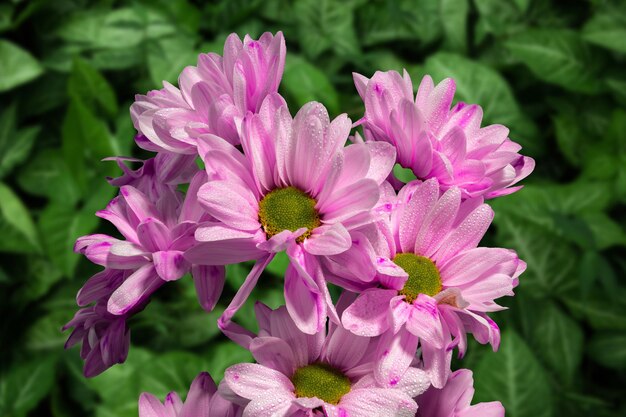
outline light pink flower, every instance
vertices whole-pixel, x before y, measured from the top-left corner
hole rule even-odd
[[[460,356],[466,351],[466,332],[472,333],[480,343],[491,343],[494,349],[498,349],[500,338],[499,328],[486,314],[503,309],[493,300],[506,295],[513,295],[513,289],[518,283],[518,277],[525,269],[526,265],[512,250],[477,246],[491,222],[493,215],[491,208],[479,199],[461,200],[461,192],[457,187],[451,188],[442,195],[436,178],[422,183],[415,181],[403,186],[396,199],[382,207],[391,207],[389,221],[380,223],[380,238],[385,244],[377,243],[380,287],[364,290],[344,313],[342,319],[345,327],[359,335],[372,336],[384,335],[390,348],[382,355],[378,371],[382,378],[393,378],[397,374],[401,374],[412,361],[419,341],[425,367],[431,374],[433,385],[441,387],[448,376],[451,350],[458,345]],[[398,265],[404,272],[402,276],[396,273]]]
[[[447,78],[436,86],[429,75],[424,76],[414,99],[412,82],[407,72],[402,76],[394,71],[375,73],[371,80],[359,74],[354,74],[356,87],[365,104],[365,116],[358,122],[363,124],[366,139],[389,142],[397,148],[397,161],[402,167],[411,169],[418,179],[437,178],[443,191],[458,185],[464,198],[477,197],[492,198],[512,193],[522,187],[511,187],[531,173],[534,168],[534,160],[518,153],[522,147],[508,138],[509,129],[501,125],[480,126],[483,114],[481,107],[460,102],[450,109],[456,87],[453,79]],[[394,178],[397,189],[402,184]]]
[[[280,31],[275,36],[266,32],[256,41],[246,35],[243,41],[235,34],[231,34],[226,40],[223,57],[214,53],[200,54],[197,66],[185,67],[179,78],[179,89],[164,81],[164,89],[150,91],[147,95],[137,95],[130,110],[134,126],[140,134],[137,138],[138,145],[148,150],[188,154],[195,154],[197,136],[208,133],[217,134],[233,144],[239,144],[237,125],[247,112],[258,112],[263,101],[268,94],[276,93],[283,73],[286,51],[284,37]]]
[[[357,336],[330,322],[327,330],[311,335],[303,333],[298,329],[284,307],[273,311],[258,303],[256,309],[260,331],[250,344],[250,350],[258,363],[234,365],[227,369],[219,390],[224,397],[245,406],[243,417],[275,417],[323,415],[337,417],[391,417],[414,416],[416,408],[412,398],[425,391],[429,387],[428,377],[422,370],[410,367],[403,376],[392,384],[378,384],[372,374],[376,345],[376,339]]]
[[[331,122],[325,108],[320,103],[310,103],[304,106],[293,119],[280,96],[269,96],[258,114],[248,114],[242,125],[243,154],[222,139],[209,135],[198,146],[210,179],[198,192],[198,198],[214,221],[200,226],[194,235],[200,243],[185,253],[192,264],[222,265],[257,259],[255,266],[219,322],[225,332],[231,318],[251,292],[264,268],[277,252],[286,250],[291,262],[285,277],[285,295],[287,307],[299,328],[311,334],[321,330],[328,314],[338,321],[318,259],[347,251],[352,246],[351,229],[373,221],[377,217],[371,211],[379,197],[379,186],[389,174],[395,159],[393,147],[383,143],[359,143],[344,147],[352,124],[344,113]]]
[[[472,371],[465,369],[461,369],[451,374],[442,390],[432,387],[423,394],[415,398],[419,406],[416,417],[505,417],[505,410],[500,402],[496,402],[480,403],[475,405],[470,405],[474,394]]]
[[[222,398],[217,392],[217,388],[211,376],[207,372],[202,372],[193,380],[184,404],[176,392],[170,392],[166,397],[163,404],[153,395],[149,393],[142,393],[139,400],[139,417],[240,417],[242,410],[238,406]]]

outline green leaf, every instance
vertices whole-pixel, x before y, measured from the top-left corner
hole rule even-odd
[[[396,178],[403,182],[407,183],[416,179],[417,178],[413,172],[410,168],[404,168],[398,164],[396,164],[393,169],[393,173]]]
[[[290,262],[289,258],[284,251],[276,254],[273,260],[268,265],[265,270],[283,279],[286,269]]]
[[[610,333],[604,334],[597,334],[593,336],[588,347],[588,353],[591,359],[605,367],[620,370],[626,370],[626,333],[618,333],[616,334]]]
[[[14,43],[0,39],[0,92],[6,91],[33,80],[43,73],[43,69],[39,63],[30,53]]]
[[[623,313],[626,307],[626,303],[622,302],[607,302],[606,297],[594,295],[583,298],[581,297],[567,297],[564,300],[569,309],[578,315],[584,317],[587,322],[595,329],[600,330],[617,330],[626,331],[626,318]]]
[[[51,203],[41,214],[39,222],[39,226],[43,240],[45,249],[50,260],[68,277],[72,277],[80,255],[73,253],[73,246],[77,238],[93,231],[100,221],[91,211],[82,211],[78,213],[64,205],[57,203]]]
[[[4,252],[21,253],[31,253],[40,251],[40,245],[35,226],[29,212],[20,199],[7,185],[0,183],[0,235],[3,237],[0,240],[0,251]]]
[[[16,131],[16,108],[13,104],[5,110],[0,117],[0,178],[2,178],[12,171],[14,167],[24,161],[30,153],[36,137],[40,130],[39,127],[35,127],[27,128]]]
[[[167,38],[150,44],[148,50],[147,59],[150,76],[155,86],[160,87],[164,80],[175,84],[183,68],[189,65],[196,65],[198,55],[194,47],[194,43],[193,39],[182,36],[175,36],[177,37]]]
[[[467,29],[467,25],[469,9],[469,0],[441,0],[440,4],[441,15],[441,19],[447,43],[452,50],[461,52],[466,50],[468,36]]]
[[[525,27],[524,16],[524,5],[519,3],[525,0],[473,0],[479,13],[479,19],[476,27],[477,43],[481,43],[488,34],[498,37],[519,31]]]
[[[584,334],[580,326],[553,303],[550,303],[542,306],[538,319],[533,329],[533,343],[535,350],[550,368],[555,376],[568,385],[573,383],[582,359]]]
[[[88,48],[101,49],[120,49],[131,48],[139,45],[146,39],[153,39],[175,33],[175,28],[160,14],[153,12],[146,13],[145,9],[128,7],[110,11],[104,10],[93,10],[72,14],[68,20],[58,29],[58,35],[65,41]]]
[[[506,80],[498,73],[489,67],[456,54],[439,52],[426,60],[423,72],[432,76],[435,81],[439,81],[447,77],[453,78],[456,83],[455,101],[479,104],[483,109],[484,117],[484,124],[489,123],[503,124],[511,129],[510,136],[525,148],[525,153],[535,155],[544,151],[544,144],[538,141],[538,132],[534,123],[522,113],[510,87]]]
[[[582,35],[585,40],[591,43],[622,53],[626,53],[626,42],[623,40],[626,39],[626,6],[620,9],[616,8],[601,12],[594,15],[585,25],[582,31]]]
[[[509,328],[507,331],[503,332],[500,350],[496,353],[485,355],[477,365],[474,376],[476,393],[474,400],[476,402],[497,400],[502,402],[509,417],[549,417],[553,415],[553,407],[551,391],[546,372],[522,338]]]
[[[120,154],[117,144],[104,121],[96,117],[84,103],[77,98],[72,98],[62,125],[62,149],[64,158],[67,163],[71,173],[82,191],[84,191],[87,184],[87,178],[86,159],[90,166],[104,158]],[[106,168],[115,170],[112,165],[100,165],[103,167],[100,172]]]
[[[388,42],[396,42],[406,40],[422,41],[416,45],[432,43],[442,35],[442,14],[440,8],[440,0],[397,0],[395,1],[371,1],[358,10],[356,21],[359,28],[359,35],[364,46],[370,46]]]
[[[54,380],[56,357],[48,355],[49,356],[34,358],[30,362],[17,364],[5,375],[0,378],[0,415],[8,417],[19,417],[26,416],[28,412],[35,408],[40,401],[46,396],[52,387]]]
[[[115,93],[105,78],[95,69],[82,59],[75,58],[73,65],[72,72],[68,82],[68,91],[70,95],[79,99],[94,111],[96,104],[102,108],[110,117],[114,116],[118,111]]]
[[[576,271],[576,266],[579,255],[572,246],[553,234],[547,233],[544,228],[521,218],[514,218],[496,210],[497,215],[497,240],[499,246],[513,248],[528,265],[527,269],[520,278],[520,289],[531,294],[535,297],[543,298],[565,293],[577,284],[572,278]]]
[[[23,169],[21,174],[17,179],[21,188],[31,194],[46,197],[52,201],[65,206],[72,206],[80,199],[80,190],[61,153],[58,149],[47,149],[41,151],[33,158],[29,162]]]
[[[61,272],[47,257],[43,256],[30,256],[27,264],[25,276],[29,279],[21,279],[19,287],[14,295],[15,299],[24,304],[39,299],[48,293],[50,290],[63,276]]]
[[[601,90],[601,77],[598,70],[597,59],[587,45],[575,31],[557,29],[532,29],[520,33],[508,39],[505,44],[514,57],[527,66],[540,80],[561,86],[572,91],[586,93],[595,93]]]
[[[309,58],[314,59],[327,50],[332,49],[338,57],[353,57],[359,55],[359,47],[353,22],[353,13],[355,1],[351,0],[340,2],[329,0],[297,0],[294,5],[294,12],[296,17],[299,34],[299,40],[305,52]]]
[[[297,55],[292,54],[287,56],[283,79],[281,86],[285,91],[286,95],[299,107],[310,101],[318,101],[325,105],[331,115],[335,115],[339,113],[339,98],[335,89],[325,74],[319,69]]]

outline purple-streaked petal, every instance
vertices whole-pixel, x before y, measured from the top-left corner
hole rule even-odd
[[[384,332],[389,328],[388,318],[390,310],[390,300],[397,295],[397,291],[393,289],[389,290],[373,288],[365,291],[345,310],[342,316],[342,322],[345,328],[358,335],[371,337],[378,336]]]
[[[119,287],[113,293],[108,301],[107,309],[111,314],[118,315],[124,314],[145,300],[165,282],[157,275],[152,264],[146,264],[135,272],[125,280],[123,284]]]
[[[212,311],[218,301],[223,289],[225,280],[225,268],[222,266],[215,266],[211,265],[207,266],[203,265],[193,265],[191,271],[193,278],[198,300],[203,309],[207,311]]]

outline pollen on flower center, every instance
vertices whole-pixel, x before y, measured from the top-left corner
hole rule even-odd
[[[301,228],[307,228],[307,231],[296,240],[300,243],[310,236],[313,230],[321,225],[321,222],[319,214],[315,207],[316,201],[306,193],[294,187],[286,187],[274,189],[263,197],[259,203],[259,220],[262,225],[267,236],[269,238],[285,230],[295,231]]]
[[[435,264],[428,258],[411,253],[400,253],[394,257],[393,262],[404,270],[409,276],[402,290],[398,294],[405,295],[405,301],[411,303],[417,298],[419,294],[425,294],[431,296],[438,294],[442,289],[442,283],[439,271]]]
[[[297,369],[291,379],[295,389],[295,396],[309,398],[316,397],[330,404],[338,404],[342,397],[350,391],[351,387],[350,380],[339,370],[325,363],[315,363]]]

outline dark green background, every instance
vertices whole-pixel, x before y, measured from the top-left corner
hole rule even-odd
[[[248,353],[219,337],[215,322],[225,303],[208,316],[198,307],[190,278],[166,285],[131,323],[133,344],[128,361],[91,380],[83,378],[77,349],[64,352],[60,327],[73,316],[75,292],[97,268],[70,251],[77,236],[95,232],[116,233],[92,214],[115,194],[103,177],[120,173],[113,162],[98,162],[107,155],[145,156],[133,144],[129,108],[135,94],[159,87],[162,78],[174,82],[184,66],[195,63],[198,52],[219,51],[228,32],[257,36],[264,31],[284,30],[289,54],[281,89],[293,111],[309,100],[323,101],[333,116],[345,111],[356,121],[364,110],[352,83],[352,70],[370,76],[376,69],[408,69],[416,86],[425,72],[438,81],[447,76],[457,79],[457,99],[483,105],[486,123],[504,123],[538,165],[523,191],[492,202],[497,216],[484,244],[514,248],[529,265],[514,299],[504,301],[511,310],[493,315],[504,331],[499,354],[473,343],[461,365],[475,370],[476,400],[502,400],[510,417],[589,416],[622,416],[626,414],[626,310],[624,205],[626,201],[626,8],[606,1],[490,0],[351,1],[303,0],[222,1],[203,4],[184,1],[31,1],[3,2],[0,6],[0,291],[0,416],[136,416],[137,393],[148,390],[162,396],[172,388],[182,393],[200,370],[210,370],[218,380],[227,364],[250,359]],[[274,306],[281,304],[284,257],[273,263],[254,296]],[[230,298],[250,266],[230,267],[225,300]],[[250,305],[240,320],[253,327]]]

